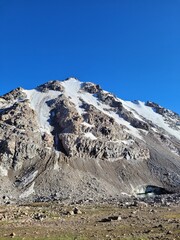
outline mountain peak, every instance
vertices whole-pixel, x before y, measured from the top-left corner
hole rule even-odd
[[[1,159],[0,168],[0,180],[2,180],[2,187],[5,191],[7,187],[3,182],[5,177],[10,191],[14,191],[15,196],[24,198],[41,194],[47,195],[59,191],[62,197],[72,196],[76,199],[82,196],[81,191],[86,185],[91,186],[84,194],[84,198],[91,195],[94,197],[121,194],[121,190],[130,194],[141,185],[161,185],[171,190],[178,189],[180,180],[179,176],[180,150],[179,144],[180,138],[180,116],[152,102],[130,101],[125,101],[102,89],[99,85],[89,82],[81,82],[75,78],[69,78],[63,81],[52,80],[31,90],[27,90],[20,88],[14,90],[0,98],[0,155]]]
[[[77,78],[75,77],[68,77],[70,78],[65,78],[67,79],[63,80],[64,82],[67,81],[78,82],[76,81],[80,82],[81,81]]]

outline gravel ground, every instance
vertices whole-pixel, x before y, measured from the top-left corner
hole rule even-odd
[[[0,206],[0,240],[5,239],[14,239],[18,240],[23,239],[50,239],[55,240],[60,239],[100,239],[141,240],[153,240],[157,239],[164,240],[180,240],[180,195],[167,195],[165,196],[157,196],[154,198],[145,198],[141,199],[137,198],[131,198],[122,200],[112,199],[98,203],[87,201],[80,203],[63,203],[59,201],[49,202],[38,202],[20,205],[12,205],[8,204]]]

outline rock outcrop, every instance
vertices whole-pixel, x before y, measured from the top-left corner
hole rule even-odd
[[[180,191],[180,116],[154,103],[130,102],[124,101],[107,92],[102,90],[100,86],[92,83],[82,83],[75,79],[71,78],[64,81],[51,81],[32,90],[26,90],[18,88],[0,98],[0,168],[1,196],[7,195],[16,201],[26,199],[28,200],[56,195],[60,199],[67,199],[105,198],[109,196],[122,196],[122,194],[132,194],[143,185],[150,185],[162,187],[172,192]]]

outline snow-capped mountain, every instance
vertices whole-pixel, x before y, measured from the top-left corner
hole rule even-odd
[[[0,166],[1,194],[11,194],[14,198],[19,199],[55,195],[60,199],[69,198],[73,199],[88,198],[104,198],[110,196],[120,196],[125,193],[132,194],[149,186],[159,186],[171,191],[179,191],[180,185],[180,115],[164,108],[153,102],[125,101],[104,90],[98,85],[91,83],[83,83],[74,78],[70,78],[64,81],[51,81],[32,90],[18,88],[0,97]]]

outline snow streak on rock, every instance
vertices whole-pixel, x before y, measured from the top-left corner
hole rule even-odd
[[[48,105],[48,101],[52,100],[58,97],[61,93],[56,91],[50,90],[47,92],[40,92],[36,90],[24,90],[24,91],[27,95],[27,97],[30,101],[31,108],[34,109],[37,114],[38,118],[38,121],[40,125],[40,130],[42,133],[45,132],[50,133],[52,129],[51,125],[50,124],[50,108]]]
[[[64,88],[64,92],[49,90],[46,92],[40,92],[36,90],[24,90],[27,96],[30,101],[31,107],[36,111],[40,125],[40,131],[49,133],[53,130],[50,124],[50,108],[48,105],[48,101],[56,98],[62,93],[75,105],[77,112],[81,115],[87,112],[82,108],[84,102],[90,105],[93,105],[96,109],[112,118],[120,125],[126,126],[128,133],[132,135],[137,138],[142,139],[141,135],[138,129],[132,126],[129,122],[125,120],[117,114],[112,109],[109,105],[104,103],[98,99],[95,95],[85,91],[82,88],[83,83],[78,80],[74,78],[69,78],[69,79],[61,82],[61,84]],[[119,101],[123,104],[123,107],[133,114],[135,118],[141,121],[145,121],[145,119],[152,122],[154,124],[163,129],[168,133],[180,140],[180,131],[173,129],[169,127],[165,120],[163,116],[157,113],[150,107],[145,105],[145,103],[140,101],[132,102],[116,98]],[[107,90],[102,92],[108,94]],[[85,125],[88,123],[82,123]]]
[[[72,78],[69,79],[61,83],[65,89],[65,95],[70,98],[70,100],[74,103],[79,114],[81,115],[85,112],[82,107],[82,101],[90,105],[92,105],[98,110],[101,112],[102,112],[110,117],[113,117],[116,122],[121,125],[126,126],[129,130],[128,132],[134,136],[140,139],[142,139],[137,129],[131,126],[129,122],[125,121],[123,118],[119,117],[119,115],[112,111],[110,106],[106,104],[103,104],[97,97],[90,93],[86,92],[81,89],[82,83],[76,79]]]
[[[177,131],[169,127],[162,115],[161,115],[157,113],[150,107],[145,105],[145,103],[140,101],[136,101],[135,103],[128,101],[124,101],[120,100],[122,101],[124,106],[130,111],[134,111],[132,112],[134,113],[136,117],[138,113],[138,117],[143,121],[145,120],[143,118],[150,121],[154,124],[161,128],[162,128],[171,135],[172,135],[178,139],[180,140],[180,131]]]

